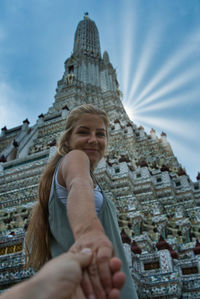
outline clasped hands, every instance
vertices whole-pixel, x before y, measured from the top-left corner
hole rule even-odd
[[[119,259],[115,257],[110,259],[109,266],[112,286],[108,296],[105,292],[101,291],[101,288],[104,290],[104,285],[101,281],[101,286],[98,288],[99,294],[95,288],[95,282],[97,270],[97,266],[94,267],[95,264],[93,260],[96,255],[92,251],[90,248],[84,248],[79,252],[75,253],[69,252],[63,254],[51,260],[43,266],[39,272],[31,278],[23,282],[18,284],[7,291],[0,296],[3,299],[10,299],[14,298],[19,299],[48,299],[85,299],[100,298],[101,295],[104,294],[101,298],[118,299],[120,298],[120,289],[124,283],[125,279],[125,275],[120,271],[121,263]],[[87,294],[87,279],[85,280],[85,273],[87,273],[89,281],[91,280],[92,284],[92,291]],[[106,284],[106,288],[111,286]],[[95,257],[95,263],[97,260]],[[84,286],[86,282],[86,287]]]
[[[82,290],[86,298],[93,299],[120,299],[120,290],[124,284],[125,280],[125,275],[120,271],[122,264],[120,260],[114,254],[113,245],[107,237],[104,232],[98,231],[91,231],[84,234],[78,238],[72,247],[70,251],[75,253],[79,252],[85,248],[90,248],[92,252],[92,257],[90,263],[87,268],[83,271],[83,275],[81,284]]]

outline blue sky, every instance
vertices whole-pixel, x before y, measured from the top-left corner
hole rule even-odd
[[[57,81],[62,78],[64,70],[64,61],[72,54],[74,35],[78,23],[83,17],[85,12],[89,12],[89,17],[94,20],[99,30],[102,54],[107,49],[111,62],[116,70],[121,90],[123,94],[123,102],[127,109],[132,120],[138,125],[143,125],[147,133],[154,127],[159,138],[162,131],[166,133],[173,150],[179,161],[194,181],[197,174],[200,169],[200,136],[199,132],[200,126],[200,0],[89,0],[28,0],[0,0],[0,129],[5,125],[9,128],[22,124],[23,120],[28,118],[32,126],[40,113],[46,113],[49,107],[53,103]]]

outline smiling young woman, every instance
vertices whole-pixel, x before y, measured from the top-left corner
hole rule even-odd
[[[70,114],[67,119],[65,131],[59,143],[57,153],[47,166],[41,178],[39,186],[38,202],[34,210],[28,229],[26,237],[26,246],[29,264],[38,270],[48,259],[53,258],[70,249],[75,252],[79,252],[84,248],[90,248],[93,253],[93,257],[92,262],[85,272],[83,282],[83,287],[86,297],[93,296],[98,299],[108,298],[114,288],[118,290],[117,295],[112,299],[119,298],[119,292],[121,285],[113,284],[113,277],[114,273],[110,270],[110,260],[116,255],[122,262],[122,270],[126,276],[126,283],[121,293],[121,298],[137,298],[131,276],[128,267],[122,244],[118,226],[114,204],[105,195],[96,181],[92,172],[100,160],[104,155],[107,145],[107,141],[109,120],[105,112],[90,104],[77,107]]]
[[[68,143],[70,150],[77,149],[84,151],[87,155],[90,161],[90,168],[93,169],[104,155],[107,144],[107,131],[106,126],[103,120],[97,115],[95,115],[84,113],[76,123],[73,129],[69,139]]]

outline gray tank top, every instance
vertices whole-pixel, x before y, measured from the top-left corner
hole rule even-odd
[[[59,184],[58,179],[58,171],[62,158],[59,161],[54,174],[55,186],[55,191],[58,197],[62,203],[66,206],[67,202],[68,192],[66,188]],[[97,184],[94,190],[94,197],[96,213],[98,214],[100,211],[103,204],[103,195],[102,195],[100,187]],[[50,201],[52,197],[52,195],[51,197],[53,190],[54,186],[52,183],[50,195]]]
[[[73,244],[74,240],[73,234],[67,217],[66,207],[60,200],[57,195],[55,191],[55,175],[52,181],[52,191],[50,195],[48,208],[49,212],[49,223],[51,235],[50,238],[50,250],[52,258],[57,256],[63,253],[68,251]],[[123,264],[122,269],[126,276],[126,281],[124,286],[121,291],[121,299],[134,299],[138,298],[136,293],[134,284],[131,276],[126,258],[123,247],[119,230],[115,208],[113,202],[105,196],[104,192],[102,191],[104,200],[100,212],[98,213],[98,217],[102,224],[105,232],[108,237],[112,243],[115,250],[115,254],[119,257]]]

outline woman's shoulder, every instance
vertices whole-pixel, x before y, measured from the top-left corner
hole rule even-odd
[[[66,183],[69,179],[69,181],[75,177],[80,176],[80,175],[85,176],[88,172],[89,174],[90,164],[88,156],[82,151],[77,149],[71,151],[64,156],[63,156],[59,166],[57,176],[58,182],[61,186],[66,187]]]
[[[86,153],[83,151],[75,149],[66,154],[63,158],[60,165],[59,169],[58,174],[60,174],[60,177],[66,178],[69,174],[71,176],[82,175],[80,174],[85,175],[85,174],[90,172],[90,162],[88,157]]]
[[[77,149],[73,149],[75,150],[72,150],[69,152],[64,156],[63,157],[62,161],[65,161],[76,158],[80,158],[89,160],[89,159],[87,155],[84,151]]]

